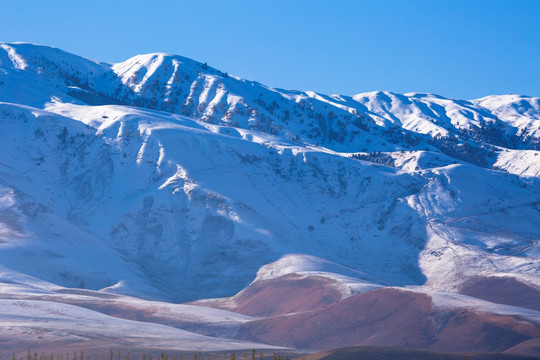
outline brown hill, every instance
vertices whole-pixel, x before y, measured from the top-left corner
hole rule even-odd
[[[534,338],[536,339],[531,339],[523,342],[510,348],[505,351],[505,353],[519,354],[531,356],[540,356],[540,338]]]
[[[210,301],[204,300],[193,302],[193,304],[219,308],[253,316],[259,316],[264,317],[315,310],[337,302],[343,299],[339,284],[332,280],[322,276],[303,276],[295,274],[289,274],[277,278],[255,282],[232,298],[216,299]]]
[[[530,339],[540,337],[540,328],[533,324],[510,316],[501,316],[460,309],[434,309],[430,297],[426,294],[389,288],[382,288],[360,294],[318,310],[264,319],[244,324],[237,333],[237,339],[248,340],[303,349],[319,350],[362,345],[377,345],[420,348],[447,351],[486,351],[501,352]]]
[[[460,290],[460,293],[497,303],[511,305],[540,311],[540,291],[513,278],[509,277],[495,277],[476,277],[467,282],[464,287]]]
[[[319,309],[320,308],[338,302],[342,299],[342,295],[334,281],[324,277],[318,276],[309,276],[287,275],[277,279],[273,279],[256,283],[249,287],[236,298],[237,304],[235,311],[243,314],[255,316],[272,316]]]

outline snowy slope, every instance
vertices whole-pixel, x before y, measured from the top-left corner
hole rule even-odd
[[[540,177],[540,151],[530,150],[506,150],[498,156],[497,160],[493,165],[494,168],[500,169],[508,172],[514,174],[537,178]]]
[[[124,320],[82,308],[57,302],[34,300],[0,300],[0,322],[1,326],[0,337],[5,345],[4,350],[9,351],[20,351],[23,346],[37,348],[43,351],[54,351],[65,348],[74,343],[79,347],[72,350],[75,351],[83,347],[86,351],[108,351],[112,346],[116,349],[174,351],[181,349],[185,351],[245,350],[253,348],[281,349],[263,344],[200,335],[173,327],[141,321]]]
[[[422,281],[422,276],[409,258],[419,250],[419,244],[401,243],[398,234],[385,226],[386,218],[372,219],[373,213],[396,212],[395,224],[408,221],[407,216],[417,216],[404,204],[394,204],[393,198],[405,196],[424,185],[423,180],[382,167],[339,156],[283,145],[269,136],[263,136],[264,144],[246,140],[238,136],[222,135],[220,129],[207,130],[191,120],[140,110],[116,107],[99,107],[84,112],[85,106],[56,104],[50,108],[63,113],[71,111],[73,117],[84,116],[81,122],[73,120],[56,123],[62,119],[52,113],[5,105],[4,118],[12,135],[21,134],[5,144],[7,186],[13,186],[23,194],[36,192],[25,206],[42,207],[69,223],[65,225],[51,223],[50,228],[70,225],[111,246],[150,276],[164,281],[159,287],[176,293],[175,298],[190,298],[178,291],[199,291],[207,295],[222,295],[239,290],[250,282],[259,267],[288,253],[307,252],[357,267],[365,262],[374,276],[390,271],[393,275],[383,281],[398,284]],[[384,258],[385,248],[395,242],[395,256]],[[43,227],[41,219],[33,220],[23,214],[30,226],[35,221],[35,227]],[[75,278],[66,280],[62,285],[80,285]],[[361,259],[351,250],[367,252]],[[13,203],[19,204],[18,194],[13,194]],[[330,235],[339,246],[328,243]],[[95,125],[94,129],[85,126],[82,122]],[[244,133],[247,139],[257,134]],[[104,120],[103,110],[111,116]],[[19,175],[25,173],[27,177],[20,180]],[[93,130],[98,136],[88,136]]]
[[[506,123],[513,127],[518,128],[520,133],[525,136],[538,138],[540,135],[540,128],[538,122],[540,118],[540,99],[517,95],[503,95],[499,96],[490,96],[479,99],[473,101],[473,103],[486,109]]]
[[[424,283],[426,274],[415,260],[433,240],[432,228],[446,241],[475,246],[474,254],[480,252],[487,257],[513,254],[511,262],[531,263],[527,254],[536,252],[539,191],[537,182],[468,165],[454,165],[410,174],[326,152],[318,152],[293,145],[285,145],[271,136],[262,136],[263,143],[250,141],[256,135],[249,132],[226,135],[220,127],[206,128],[191,120],[172,115],[116,106],[92,107],[57,103],[48,107],[47,112],[5,104],[3,110],[5,125],[12,137],[3,150],[6,186],[18,190],[5,193],[12,204],[41,209],[23,217],[27,229],[38,228],[53,242],[58,241],[52,233],[55,227],[73,227],[93,238],[93,242],[85,241],[94,250],[100,244],[111,247],[136,265],[143,278],[153,279],[153,286],[180,299],[188,299],[193,296],[224,295],[247,285],[261,266],[289,253],[304,253],[322,257],[366,273],[366,279],[394,285]],[[116,275],[103,285],[81,280],[74,270],[61,284],[75,286],[82,282],[94,289],[108,287],[124,279]],[[511,223],[501,222],[509,213],[517,218]],[[43,224],[51,216],[59,220],[50,220],[50,234]],[[50,111],[71,115],[75,119],[63,118]],[[531,242],[528,252],[515,252]],[[30,231],[21,230],[23,239],[30,237]],[[519,272],[537,275],[534,268]],[[67,251],[61,240],[58,245],[63,253]],[[16,255],[6,252],[15,264]],[[107,277],[95,275],[103,282]],[[196,290],[201,295],[188,295]],[[73,262],[73,256],[63,256]]]

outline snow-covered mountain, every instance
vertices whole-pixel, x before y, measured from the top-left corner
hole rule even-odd
[[[257,335],[258,327],[283,328],[277,317],[271,325],[249,316],[286,315],[290,312],[315,311],[330,304],[337,315],[352,304],[406,289],[404,297],[431,297],[434,311],[428,314],[440,332],[446,325],[444,311],[482,311],[491,327],[503,326],[491,318],[509,316],[505,326],[524,320],[532,330],[518,332],[520,341],[508,344],[507,348],[540,336],[540,310],[525,300],[540,289],[540,99],[515,95],[492,96],[475,100],[453,100],[436,95],[375,92],[344,96],[276,89],[241,79],[186,58],[167,54],[139,55],[118,64],[100,63],[45,46],[1,43],[0,56],[0,282],[2,321],[15,324],[9,315],[35,305],[37,318],[51,311],[49,301],[67,304],[64,312],[77,319],[77,307],[85,307],[84,316],[106,323],[105,315],[198,332],[202,336],[220,337],[212,347],[201,337],[196,349],[227,349],[276,346],[299,347],[317,342]],[[194,305],[179,308],[183,321],[148,316],[149,302],[127,296],[173,302],[200,300]],[[476,287],[498,279],[515,284],[499,290],[498,298],[473,292]],[[327,285],[324,298],[311,291],[309,306],[296,303],[307,295],[297,289],[322,287]],[[445,336],[435,337],[417,345],[444,349]],[[225,325],[201,315],[210,310],[200,305],[216,307],[215,319],[232,319]],[[187,345],[164,341],[161,346],[185,350]],[[518,288],[523,290],[512,298],[502,296]],[[121,337],[124,330],[109,334],[108,340]],[[63,342],[56,332],[49,345]],[[268,289],[277,289],[281,296],[273,299]],[[130,314],[117,310],[132,303]],[[171,306],[159,302],[161,311],[169,312]],[[492,350],[486,342],[473,349]],[[289,302],[280,299],[290,293],[295,294]],[[147,330],[154,335],[163,331],[156,327]],[[29,326],[26,320],[13,328]],[[84,336],[91,337],[94,326]],[[28,301],[22,305],[11,300]]]
[[[61,94],[77,98],[90,105],[121,104],[165,111],[190,117],[207,123],[251,130],[273,134],[300,144],[319,144],[336,151],[357,152],[409,150],[433,150],[486,167],[491,167],[504,149],[540,150],[538,119],[540,115],[540,99],[515,95],[492,96],[472,101],[447,99],[437,95],[412,93],[403,95],[380,91],[349,96],[330,95],[270,88],[259,83],[234,77],[206,65],[183,57],[166,54],[139,55],[118,64],[105,64],[75,56],[56,49],[28,44],[1,44],[0,64],[7,68],[23,70],[27,73],[37,74],[40,81],[59,90]],[[50,89],[43,98],[34,94],[32,99],[18,92],[7,99],[17,103],[39,103],[48,99]]]

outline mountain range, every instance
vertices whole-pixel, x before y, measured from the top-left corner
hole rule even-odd
[[[278,89],[227,74],[204,63],[165,53],[139,55],[114,65],[83,58],[55,48],[23,43],[0,43],[0,338],[7,352],[25,352],[28,347],[106,350],[112,348],[195,351],[258,349],[299,352],[365,345],[409,347],[440,351],[497,352],[540,357],[540,98],[517,95],[500,95],[471,100],[448,99],[435,94],[371,92],[350,96]]]

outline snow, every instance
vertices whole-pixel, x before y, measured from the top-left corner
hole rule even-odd
[[[506,150],[501,152],[493,166],[499,169],[504,170],[510,173],[522,176],[536,177],[536,178],[540,177],[540,151],[530,150]]]
[[[124,347],[166,350],[179,350],[190,351],[235,350],[256,348],[281,349],[276,347],[254,343],[204,336],[172,327],[158,324],[120,319],[82,308],[61,303],[35,300],[0,300],[0,339],[7,340],[11,343],[34,341],[34,347],[38,347],[42,341],[57,342],[64,345],[73,342],[87,341],[96,338],[103,349],[112,344]],[[80,332],[84,327],[84,333]]]
[[[338,275],[343,275],[350,278],[362,278],[367,276],[367,275],[359,271],[349,268],[343,266],[324,259],[303,254],[287,254],[271,264],[268,264],[260,268],[254,281],[259,281],[273,279],[289,274],[313,275],[324,274],[327,276]]]
[[[522,136],[529,136],[537,138],[540,136],[540,98],[534,97],[528,97],[520,95],[509,95],[489,96],[479,99],[473,101],[473,103],[490,111],[501,120],[518,129]]]
[[[465,309],[485,313],[509,316],[513,316],[527,320],[540,325],[540,312],[533,310],[521,308],[513,306],[493,303],[476,298],[459,294],[432,292],[426,292],[431,298],[436,309]]]
[[[339,285],[339,288],[342,292],[344,298],[363,292],[375,289],[382,286],[373,282],[377,280],[369,275],[353,269],[345,267],[327,260],[303,254],[287,254],[276,261],[260,268],[254,282],[273,279],[292,274],[303,276],[320,276],[332,280]],[[366,279],[372,280],[366,281]]]

